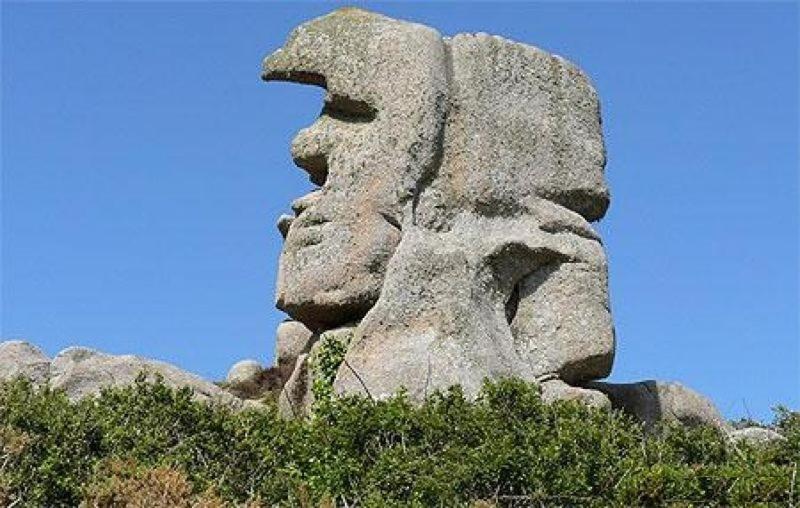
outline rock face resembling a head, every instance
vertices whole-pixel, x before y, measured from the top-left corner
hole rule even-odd
[[[321,188],[294,202],[295,218],[283,219],[287,237],[281,258],[278,285],[278,306],[293,317],[316,327],[328,327],[361,318],[378,299],[387,263],[399,242],[402,218],[419,182],[432,170],[438,153],[444,115],[445,87],[444,49],[437,32],[422,26],[401,22],[355,9],[344,9],[302,25],[293,32],[285,46],[264,59],[264,80],[285,80],[322,86],[327,90],[322,114],[314,124],[298,133],[291,146],[295,163],[308,172],[311,180]]]
[[[278,276],[277,305],[315,335],[347,324],[354,334],[334,385],[339,392],[388,396],[403,386],[417,400],[437,389],[460,383],[467,394],[476,394],[484,378],[553,376],[571,384],[606,377],[613,361],[614,335],[608,300],[606,259],[602,243],[589,223],[603,217],[610,200],[604,177],[605,158],[597,95],[585,75],[571,63],[537,48],[484,34],[461,34],[446,39],[433,29],[356,9],[341,9],[296,27],[284,46],[264,59],[263,79],[319,85],[328,90],[320,118],[292,141],[292,157],[320,188],[294,202],[295,217],[283,216],[278,225],[285,237]],[[310,372],[302,362],[315,340],[309,340],[305,351],[298,351],[297,372]],[[284,393],[299,391],[288,385]]]

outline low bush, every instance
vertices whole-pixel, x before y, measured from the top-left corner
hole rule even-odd
[[[800,415],[779,409],[775,423],[787,438],[768,447],[732,446],[713,428],[666,427],[656,434],[646,434],[640,425],[620,413],[587,408],[577,403],[543,404],[535,386],[514,379],[486,384],[479,398],[470,403],[458,388],[430,396],[422,406],[415,406],[403,395],[377,402],[362,398],[341,398],[319,406],[314,416],[304,420],[281,420],[274,405],[240,412],[192,401],[189,390],[174,390],[142,379],[130,387],[106,391],[99,397],[71,404],[62,393],[33,387],[23,379],[0,386],[0,505],[29,506],[243,506],[533,506],[740,506],[756,504],[790,506],[800,500]]]

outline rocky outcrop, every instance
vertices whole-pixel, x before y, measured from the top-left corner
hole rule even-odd
[[[603,218],[611,198],[604,178],[605,156],[598,96],[586,75],[572,63],[538,48],[481,33],[444,37],[431,28],[348,7],[307,22],[294,29],[284,45],[263,60],[263,78],[325,87],[325,104],[316,123],[300,131],[292,143],[293,160],[319,188],[292,203],[293,215],[281,215],[277,227],[285,239],[278,272],[277,305],[292,318],[278,327],[276,366],[283,387],[280,399],[285,412],[304,413],[312,402],[313,353],[322,335],[346,323],[354,323],[353,336],[333,384],[337,393],[385,398],[402,388],[415,400],[458,383],[469,397],[477,394],[484,380],[513,376],[540,383],[545,401],[578,400],[593,406],[621,408],[651,426],[664,421],[711,425],[730,430],[708,399],[676,383],[648,381],[629,384],[599,383],[611,370],[616,346],[608,293],[607,262],[601,239],[589,223]]]
[[[196,399],[205,402],[217,402],[237,408],[244,406],[242,401],[218,386],[195,375],[164,362],[131,355],[112,355],[81,347],[70,347],[60,352],[51,360],[32,344],[19,341],[0,342],[0,380],[5,381],[21,376],[39,385],[61,390],[73,401],[97,395],[105,388],[122,387],[133,383],[142,372],[151,380],[159,377],[168,386],[175,388],[189,387]]]
[[[140,373],[144,373],[151,377],[161,377],[166,385],[178,388],[189,387],[199,401],[216,401],[234,404],[239,403],[237,399],[212,383],[167,363],[131,355],[111,355],[83,347],[71,347],[61,352],[52,360],[49,383],[51,388],[64,390],[69,398],[77,400],[89,396],[98,395],[103,388],[121,387],[132,384]]]
[[[601,241],[589,222],[603,217],[610,200],[604,177],[605,158],[597,95],[587,77],[572,63],[535,47],[484,34],[462,34],[446,39],[434,29],[357,9],[341,9],[295,28],[284,46],[264,59],[263,78],[323,86],[327,91],[321,116],[313,125],[300,131],[292,143],[292,158],[320,188],[292,203],[294,215],[279,218],[279,230],[285,238],[278,276],[277,305],[295,320],[279,329],[278,364],[306,370],[299,357],[320,334],[354,320],[357,324],[352,342],[334,384],[338,393],[368,393],[379,399],[404,388],[416,401],[435,390],[459,383],[468,395],[476,395],[484,379],[517,376],[531,381],[550,374],[572,385],[607,376],[614,356],[614,331],[608,303],[606,256]],[[295,352],[283,355],[285,327],[305,327]],[[571,397],[583,392],[578,389],[549,391]]]
[[[731,444],[744,443],[754,446],[763,446],[785,438],[775,430],[754,426],[736,429],[722,417],[718,410],[709,399],[677,382],[647,381],[622,384],[601,382],[590,382],[585,386],[589,391],[598,392],[606,395],[610,401],[611,408],[621,410],[644,423],[646,430],[656,430],[662,424],[677,423],[688,426],[707,426],[715,428],[722,432]]]

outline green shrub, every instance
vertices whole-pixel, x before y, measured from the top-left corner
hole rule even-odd
[[[352,335],[348,333],[323,333],[320,338],[319,347],[311,356],[312,381],[312,393],[314,397],[313,412],[318,413],[326,411],[328,406],[333,402],[334,398],[333,384],[338,370],[344,359]]]
[[[800,499],[800,415],[779,409],[775,423],[788,439],[769,447],[730,446],[715,429],[667,427],[657,434],[645,433],[640,425],[622,414],[588,408],[577,403],[543,404],[535,386],[514,379],[486,384],[477,401],[467,401],[458,387],[430,396],[424,405],[415,406],[402,394],[383,402],[359,398],[328,399],[311,419],[286,421],[280,418],[274,406],[240,412],[195,402],[187,390],[175,390],[140,379],[134,386],[107,391],[97,398],[71,404],[61,393],[34,387],[22,380],[0,385],[0,505],[38,506],[156,506],[154,499],[167,499],[172,505],[333,506],[690,506],[792,505]]]

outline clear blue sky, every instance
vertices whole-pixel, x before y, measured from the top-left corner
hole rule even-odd
[[[2,3],[2,337],[30,339],[51,354],[71,344],[159,358],[211,378],[222,378],[230,365],[245,356],[271,361],[274,328],[283,317],[272,304],[280,240],[274,222],[290,201],[311,189],[303,173],[291,164],[288,146],[295,132],[313,121],[321,108],[322,90],[287,84],[263,84],[259,79],[260,58],[281,44],[292,26],[333,9],[334,4],[240,3]],[[659,4],[605,3],[579,4],[370,4],[375,11],[432,25],[446,35],[481,30],[539,46],[575,61],[593,78],[602,100],[613,206],[599,226],[610,254],[612,304],[619,340],[613,380],[673,379],[710,395],[728,417],[768,417],[776,402],[800,407],[798,304],[798,11],[797,3],[675,3]]]

